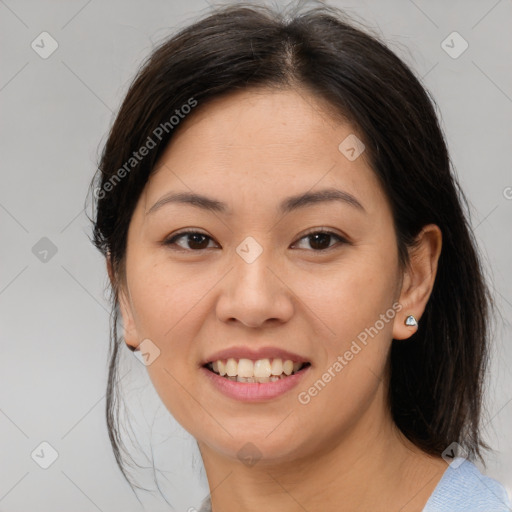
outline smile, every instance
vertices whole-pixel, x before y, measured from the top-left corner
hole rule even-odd
[[[220,359],[206,364],[205,367],[212,372],[229,380],[238,382],[249,383],[262,383],[275,382],[295,374],[311,364],[307,362],[300,362],[287,359],[275,358],[271,359],[267,358],[255,360],[244,358],[229,358],[224,360]]]

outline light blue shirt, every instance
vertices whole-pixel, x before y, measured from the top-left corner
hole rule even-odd
[[[423,512],[507,512],[512,511],[510,500],[504,487],[496,480],[482,474],[472,462],[463,458],[457,457],[450,464],[424,507]]]
[[[483,475],[473,463],[463,458],[455,458],[447,468],[430,497],[422,512],[512,512],[510,500],[505,489],[497,480]],[[211,502],[208,496],[203,502],[198,512],[211,512]]]

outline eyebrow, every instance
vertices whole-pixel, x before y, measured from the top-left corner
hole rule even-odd
[[[308,192],[287,198],[280,203],[279,207],[279,211],[284,214],[304,207],[323,202],[338,201],[353,207],[363,212],[367,212],[358,199],[348,192],[333,188],[328,188],[314,192]],[[174,203],[191,205],[205,210],[229,215],[231,212],[226,204],[220,201],[199,194],[184,192],[180,193],[172,192],[165,195],[156,202],[146,213],[146,215],[154,212],[166,204]]]

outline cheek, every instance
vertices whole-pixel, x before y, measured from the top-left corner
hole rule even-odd
[[[302,417],[314,424],[317,418],[322,418],[322,411],[330,410],[333,419],[329,421],[333,429],[346,425],[363,413],[369,405],[383,381],[392,335],[393,321],[400,306],[393,306],[397,279],[394,248],[391,244],[388,251],[383,251],[382,246],[368,247],[358,252],[357,257],[346,258],[336,271],[319,279],[317,275],[303,281],[304,301],[328,327],[330,333],[321,345],[324,353],[314,379],[299,391],[303,393],[299,400],[304,409]]]
[[[324,357],[309,382],[297,390],[298,412],[301,424],[296,427],[314,433],[321,424],[323,444],[329,440],[333,443],[345,432],[364,417],[374,416],[378,417],[386,398],[385,392],[386,370],[392,335],[393,320],[397,311],[388,304],[388,294],[381,295],[380,302],[373,297],[361,301],[361,297],[356,294],[340,298],[337,304],[331,303],[330,327],[335,331],[336,335],[332,342],[328,341],[323,343]],[[358,307],[352,306],[354,301]],[[329,411],[328,418],[325,411]]]
[[[134,256],[132,267],[127,261],[128,282],[135,315],[136,326],[140,339],[149,339],[158,347],[159,354],[147,368],[148,373],[157,392],[168,409],[178,422],[190,423],[191,396],[187,391],[195,388],[194,383],[197,361],[197,348],[192,340],[198,339],[205,317],[205,309],[208,299],[205,293],[213,287],[220,277],[205,271],[200,273],[192,265],[187,268],[183,265],[178,268],[162,258],[157,261],[148,257],[136,260]],[[194,390],[194,398],[201,399]]]
[[[382,242],[364,247],[352,248],[334,264],[325,267],[325,271],[299,274],[295,277],[289,277],[292,288],[307,307],[305,311],[309,308],[325,327],[322,333],[332,342],[328,346],[340,350],[360,333],[374,324],[392,305],[395,299],[397,278],[394,248],[391,244],[387,250],[382,250]],[[392,321],[383,326],[379,325],[379,330],[383,331],[384,337],[392,332]]]
[[[199,277],[194,269],[175,268],[166,261],[155,262],[150,261],[138,265],[133,269],[129,285],[132,297],[132,301],[136,314],[137,329],[140,335],[152,339],[166,349],[176,344],[179,339],[183,337],[184,330],[198,327],[200,323],[197,317],[199,310],[198,306],[206,291],[214,285],[215,281],[214,276],[207,276]],[[173,348],[179,349],[179,345]]]

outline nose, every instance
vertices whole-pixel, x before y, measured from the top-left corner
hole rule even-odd
[[[275,262],[272,262],[270,249],[265,249],[254,261],[246,260],[235,252],[232,261],[234,267],[221,282],[222,289],[216,307],[217,317],[224,322],[239,323],[252,328],[262,327],[267,323],[285,323],[291,318],[294,312],[293,294],[291,290]]]

